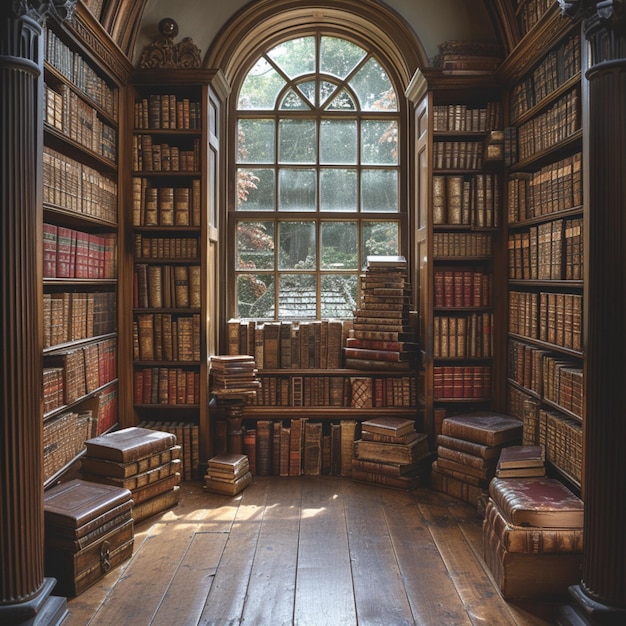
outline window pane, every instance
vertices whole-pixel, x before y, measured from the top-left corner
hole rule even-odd
[[[303,99],[302,95],[298,94],[290,88],[283,98],[280,104],[279,108],[283,110],[308,110],[312,107]]]
[[[363,170],[361,181],[361,203],[363,211],[392,212],[398,212],[398,201],[397,170]]]
[[[237,178],[238,210],[275,211],[275,191],[274,170],[268,168],[264,169],[258,168],[239,168],[237,171]]]
[[[321,171],[321,186],[320,190],[321,198],[321,204],[320,209],[323,211],[338,211],[353,212],[357,211],[357,174],[356,170],[341,169],[326,169]]]
[[[322,37],[320,46],[321,50],[320,54],[321,60],[320,66],[321,72],[327,73],[344,79],[350,72],[365,55],[365,51],[355,44],[344,40],[332,37]]]
[[[237,158],[239,163],[273,163],[275,158],[274,149],[274,120],[270,119],[259,119],[249,120],[244,119],[239,120],[238,131],[238,141]]]
[[[279,306],[278,319],[299,318],[315,318],[317,315],[316,307],[317,301],[316,278],[314,274],[290,274],[284,273],[279,275]]]
[[[334,94],[337,89],[337,85],[328,81],[320,81],[319,90],[319,106],[323,107],[328,99],[330,97]]]
[[[241,88],[238,101],[238,109],[274,109],[277,95],[284,86],[285,82],[272,66],[268,63],[266,59],[261,58],[250,71]]]
[[[320,162],[324,164],[356,164],[357,158],[357,127],[356,120],[322,120],[320,126]]]
[[[236,286],[237,316],[244,318],[273,318],[274,314],[274,279],[272,274],[254,274],[243,274],[238,276]]]
[[[268,55],[286,75],[292,78],[305,74],[313,73],[315,67],[315,37],[303,37],[283,42],[270,51]]]
[[[239,221],[237,224],[237,239],[236,243],[237,255],[237,269],[241,270],[270,269],[274,269],[274,249],[275,245],[274,232],[274,222],[255,222]]]
[[[357,108],[355,103],[351,95],[343,88],[330,102],[327,106],[325,110],[356,110]]]
[[[316,162],[316,129],[314,120],[302,120],[284,119],[279,121],[279,162],[284,163],[296,163],[300,164]]]
[[[279,173],[279,211],[316,211],[316,175],[314,170],[301,170],[281,169]]]
[[[315,222],[279,222],[279,254],[278,261],[280,270],[285,269],[304,269],[316,267],[316,243]]]
[[[362,224],[362,250],[361,267],[365,268],[367,264],[366,261],[368,255],[395,255],[399,254],[399,249],[398,245],[399,237],[399,226],[398,222],[392,221],[367,221]]]
[[[354,274],[342,274],[340,275],[326,275],[321,277],[321,316],[325,318],[335,317],[340,318],[352,318],[357,304],[357,276]]]
[[[398,129],[396,120],[382,121],[366,120],[362,122],[362,153],[361,158],[363,164],[396,164],[398,160],[397,157],[397,145]]]
[[[371,58],[349,83],[358,95],[362,110],[384,110],[393,111],[397,110],[396,98],[390,81],[386,72],[375,59]]]
[[[339,270],[358,269],[357,222],[339,222],[329,221],[321,223],[321,243],[320,250],[321,258],[320,263],[321,269],[334,270]]]
[[[310,106],[315,107],[316,105],[316,95],[317,83],[312,80],[303,82],[298,85],[298,88],[310,105]]]

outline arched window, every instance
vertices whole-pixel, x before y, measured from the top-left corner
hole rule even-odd
[[[278,43],[257,58],[241,82],[236,101],[235,171],[237,199],[232,209],[235,243],[232,275],[236,286],[234,315],[241,318],[292,319],[351,317],[356,304],[358,280],[368,255],[400,254],[401,228],[407,214],[402,206],[400,149],[401,117],[397,94],[389,74],[378,58],[362,45],[337,36],[316,32]]]

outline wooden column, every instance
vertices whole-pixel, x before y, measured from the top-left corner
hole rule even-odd
[[[585,503],[583,572],[580,584],[570,589],[576,604],[562,610],[561,624],[626,624],[626,410],[626,214],[626,23],[621,1],[595,2],[561,3],[581,12],[590,55],[586,73],[585,148],[585,182],[587,191],[585,310],[585,368],[584,471],[583,498]]]
[[[50,595],[56,581],[44,577],[42,447],[42,380],[40,299],[41,283],[41,176],[43,108],[43,54],[44,40],[42,23],[51,7],[43,2],[0,2],[0,298],[2,302],[0,334],[0,624],[57,624],[66,615],[66,600]]]

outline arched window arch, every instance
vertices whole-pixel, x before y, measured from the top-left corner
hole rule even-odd
[[[235,124],[233,176],[236,182],[236,196],[231,204],[229,221],[234,242],[230,274],[235,285],[234,316],[245,318],[280,319],[350,317],[356,305],[358,275],[365,266],[367,255],[406,253],[401,243],[406,239],[407,210],[402,138],[404,134],[404,110],[390,72],[374,49],[337,34],[319,29],[271,45],[252,60],[235,89]]]

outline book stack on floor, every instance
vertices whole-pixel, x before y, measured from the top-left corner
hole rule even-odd
[[[446,417],[441,423],[441,433],[437,438],[437,460],[433,462],[431,476],[431,486],[437,490],[474,505],[478,505],[480,499],[486,495],[490,480],[495,476],[496,466],[502,450],[508,446],[521,444],[523,423],[514,417],[490,412],[474,412],[466,414]]]
[[[418,487],[430,460],[427,435],[416,431],[414,420],[391,416],[381,416],[361,422],[361,438],[355,441],[351,475],[354,480],[407,490]]]
[[[538,477],[545,476],[546,472],[545,463],[545,456],[543,448],[538,445],[524,445],[522,446],[511,446],[503,448],[500,454],[496,468],[496,477],[501,478],[526,477]]]
[[[250,471],[249,459],[246,455],[238,454],[227,453],[217,455],[209,459],[207,471],[205,477],[205,483],[204,487],[208,491],[226,495],[236,495],[248,486],[252,479],[252,475]]]
[[[131,427],[102,435],[86,441],[86,453],[81,462],[81,471],[83,479],[91,482],[112,485],[129,489],[133,500],[133,518],[136,523],[178,504],[180,487],[181,447],[176,444],[176,438],[173,433],[136,427]]]
[[[261,387],[261,383],[257,376],[257,370],[254,357],[247,355],[217,355],[210,358],[211,389],[213,393],[221,397],[236,396],[255,395],[257,390]]]
[[[414,334],[411,329],[409,305],[411,293],[408,277],[406,259],[401,256],[367,256],[367,269],[360,277],[360,301],[354,315],[353,327],[344,347],[344,363],[347,368],[370,370],[410,370],[414,365],[417,346],[414,342]]]
[[[503,597],[508,599],[545,598],[566,595],[568,586],[580,583],[583,545],[583,502],[558,480],[545,477],[525,478],[494,478],[489,486],[489,498],[483,523],[484,558]]]
[[[125,561],[132,555],[134,543],[134,526],[131,511],[133,502],[129,490],[109,485],[91,483],[77,478],[55,486],[44,493],[44,542],[45,552],[44,563],[45,575],[57,579],[55,592],[68,596],[76,596],[98,581],[111,569]]]

